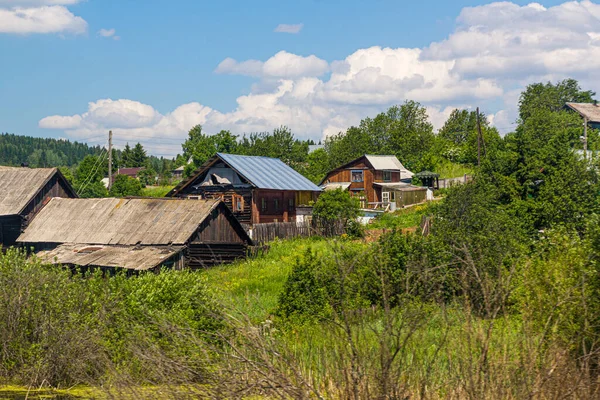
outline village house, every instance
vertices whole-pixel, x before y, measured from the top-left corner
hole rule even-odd
[[[247,225],[274,222],[292,222],[302,218],[309,207],[317,198],[322,189],[278,159],[266,157],[237,155],[218,153],[203,165],[188,179],[183,181],[167,194],[167,197],[182,197],[196,199],[222,199],[240,222]]]
[[[412,185],[411,181],[414,174],[403,166],[401,162],[393,155],[364,155],[337,168],[327,173],[320,185],[324,190],[333,190],[339,188],[349,191],[351,195],[356,197],[360,200],[362,209],[389,209],[422,202],[426,200],[427,188]]]
[[[142,167],[130,167],[128,168],[119,168],[117,171],[116,175],[124,175],[128,176],[132,178],[138,178],[138,174],[146,168]]]
[[[77,196],[71,186],[57,168],[41,168],[37,169],[5,167],[0,167],[0,242],[3,247],[13,246],[17,238],[43,206],[53,197],[75,198]]]
[[[185,267],[200,268],[233,261],[246,256],[247,246],[253,243],[241,225],[226,206],[219,200],[192,201],[180,199],[136,198],[121,199],[115,198],[73,199],[53,198],[41,211],[18,239],[19,244],[34,251],[38,257],[51,263],[79,267],[83,269],[98,267],[105,269],[124,268],[128,270],[156,270],[162,266],[180,269]]]

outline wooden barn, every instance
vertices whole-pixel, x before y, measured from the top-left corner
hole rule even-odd
[[[41,258],[52,263],[79,267],[122,268],[136,271],[157,269],[164,266],[180,269],[185,267],[198,268],[229,262],[245,257],[251,240],[241,225],[226,206],[219,200],[196,201],[177,199],[136,198],[126,199],[109,198],[81,199],[70,199],[54,198],[46,205],[18,239],[18,243],[33,251]]]
[[[324,190],[330,190],[338,188],[349,190],[352,195],[360,199],[362,208],[380,208],[386,204],[395,203],[397,194],[407,191],[415,191],[411,184],[413,173],[404,167],[400,161],[394,156],[364,155],[329,172],[320,184]]]
[[[317,199],[322,189],[278,159],[266,157],[236,155],[217,153],[217,155],[209,160],[194,173],[192,177],[182,182],[166,195],[170,197],[179,197],[201,199],[222,199],[240,222],[247,225],[253,225],[259,223],[284,222],[296,222],[298,208],[308,205]]]
[[[57,168],[41,168],[37,169],[5,167],[0,167],[0,242],[3,247],[13,246],[18,237],[40,209],[53,197],[74,198],[78,196]]]

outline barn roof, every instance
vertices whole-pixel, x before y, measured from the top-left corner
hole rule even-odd
[[[53,249],[40,251],[35,254],[44,261],[57,264],[88,266],[119,267],[134,270],[147,270],[159,265],[166,261],[171,257],[181,251],[183,247],[124,246],[91,246],[87,244],[62,244]]]
[[[51,178],[56,174],[60,174],[57,168],[39,168],[35,169],[11,167],[0,167],[0,216],[12,215],[16,215],[20,214],[42,189]]]
[[[18,242],[31,243],[68,243],[110,245],[181,245],[188,241],[205,219],[218,205],[221,200],[139,199],[119,199],[115,198],[75,199],[53,198],[38,214],[22,235],[18,238]]]
[[[596,123],[600,123],[600,105],[593,103],[566,103],[567,106],[577,112],[583,117],[587,118],[588,122]]]
[[[196,171],[191,178],[182,182],[167,195],[172,196],[193,182],[219,159],[221,160],[250,183],[254,187],[260,189],[286,190],[299,191],[322,191],[319,187],[283,162],[280,159],[260,156],[249,156],[218,153],[214,157]]]

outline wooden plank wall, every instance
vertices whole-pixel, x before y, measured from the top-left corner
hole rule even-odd
[[[187,251],[188,261],[188,266],[194,269],[211,267],[215,265],[231,263],[239,259],[245,258],[247,254],[247,247],[245,244],[235,243],[191,243]]]
[[[262,244],[267,243],[276,239],[290,239],[299,237],[322,236],[337,236],[345,233],[345,229],[341,226],[321,226],[313,221],[301,223],[294,222],[282,223],[268,223],[254,224],[252,232],[252,238],[255,244]]]

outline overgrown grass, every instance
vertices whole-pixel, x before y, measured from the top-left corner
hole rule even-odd
[[[148,186],[142,189],[142,196],[145,197],[154,197],[156,198],[165,197],[168,192],[173,189],[174,186]]]
[[[238,262],[232,265],[222,265],[204,271],[208,286],[212,289],[221,302],[232,309],[234,313],[246,315],[256,322],[262,321],[273,312],[277,304],[278,297],[296,259],[303,257],[305,252],[309,249],[320,254],[329,254],[332,250],[328,242],[320,238],[309,238],[271,242],[267,253],[248,260]]]
[[[426,204],[419,205],[408,208],[398,210],[392,213],[384,213],[377,217],[369,224],[368,229],[403,229],[416,227],[420,225],[423,216],[428,213],[429,206],[426,202]]]

